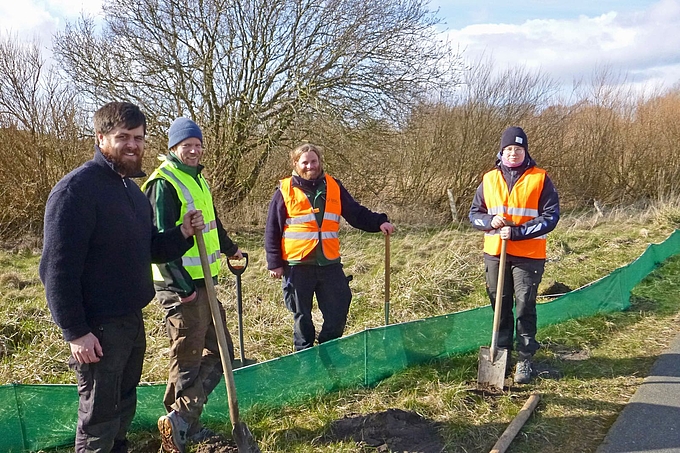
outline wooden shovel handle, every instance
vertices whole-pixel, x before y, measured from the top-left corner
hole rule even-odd
[[[493,325],[491,346],[490,347],[490,358],[493,364],[495,358],[495,354],[497,347],[499,326],[500,322],[502,303],[505,269],[507,245],[507,239],[502,239],[501,251],[499,261],[497,287],[495,301]]]
[[[205,284],[209,302],[212,317],[216,332],[221,360],[226,383],[230,417],[233,426],[236,427],[239,423],[239,414],[236,390],[231,363],[231,359],[228,352],[228,346],[224,326],[220,314],[219,306],[208,260],[202,231],[196,231],[195,238],[198,246]]]
[[[385,287],[384,291],[385,299],[384,305],[385,309],[385,325],[389,324],[390,295],[390,241],[390,235],[386,233],[385,238],[385,260],[384,281]]]

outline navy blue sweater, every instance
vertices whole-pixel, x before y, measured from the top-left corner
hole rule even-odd
[[[45,287],[47,302],[53,318],[62,331],[65,339],[69,341],[85,336],[97,322],[139,311],[150,302],[155,294],[152,280],[151,263],[171,261],[183,255],[193,244],[193,238],[184,239],[179,226],[160,234],[153,224],[151,207],[147,199],[136,184],[128,178],[122,178],[110,165],[97,148],[94,158],[71,172],[56,184],[49,195],[45,212],[43,252],[39,268],[40,277]]]
[[[286,264],[282,256],[281,242],[283,231],[288,214],[281,191],[277,189],[273,196],[269,206],[265,232],[265,247],[268,269],[274,269],[282,267]],[[358,203],[349,193],[340,182],[336,179],[340,187],[341,209],[341,216],[353,227],[368,232],[379,232],[382,224],[389,221],[387,214],[374,212]],[[301,188],[308,196],[313,196],[321,184],[325,184],[325,173],[315,180],[306,180],[294,174],[292,181],[292,186]]]

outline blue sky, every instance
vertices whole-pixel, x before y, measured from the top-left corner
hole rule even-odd
[[[593,17],[601,15],[611,11],[622,13],[646,9],[655,2],[645,1],[591,0],[587,1],[579,0],[563,0],[505,1],[475,0],[432,0],[429,7],[434,10],[439,9],[441,16],[445,18],[448,28],[460,29],[470,25],[479,24],[522,24],[529,20],[536,19],[575,20],[582,15]]]
[[[609,72],[611,81],[649,92],[659,88],[677,87],[680,83],[680,0],[641,1],[637,0],[536,0],[532,1],[432,0],[429,7],[438,9],[443,21],[439,28],[451,44],[463,50],[463,57],[471,63],[483,58],[490,59],[498,70],[520,67],[548,75],[565,87],[571,87],[575,81],[589,82],[604,70]]]
[[[526,0],[522,1],[496,0],[430,0],[430,9],[439,11],[442,22],[438,29],[454,48],[462,49],[463,58],[472,64],[483,58],[491,61],[497,70],[519,67],[546,74],[564,86],[571,86],[575,80],[587,82],[605,68],[620,82],[640,88],[668,88],[680,85],[680,0],[643,1],[639,0]],[[101,10],[101,0],[0,0],[0,32],[18,34],[21,38],[38,37],[45,47],[49,47],[51,34],[63,28],[66,19],[74,20],[81,11],[96,15]]]

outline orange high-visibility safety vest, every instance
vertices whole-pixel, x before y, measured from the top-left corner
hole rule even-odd
[[[516,225],[520,225],[538,216],[539,199],[543,188],[546,174],[545,170],[535,167],[531,167],[525,171],[513,187],[512,192],[508,193],[508,187],[500,170],[495,169],[485,174],[483,178],[483,191],[488,213],[494,215],[501,215],[507,220],[511,220]],[[507,253],[514,256],[538,259],[546,259],[546,234],[536,238],[517,241],[508,240]],[[501,240],[499,230],[493,230],[485,232],[484,247],[484,252],[490,255],[499,256],[501,249]]]
[[[321,240],[323,255],[330,260],[338,259],[340,255],[340,244],[338,235],[341,213],[340,186],[332,177],[326,175],[326,200],[322,224],[320,229],[316,217],[316,213],[303,190],[292,186],[292,177],[286,178],[280,181],[280,188],[287,211],[288,217],[285,224],[282,237],[282,251],[283,259],[287,261],[298,261],[310,254]]]

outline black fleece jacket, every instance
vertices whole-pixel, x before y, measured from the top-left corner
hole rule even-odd
[[[39,268],[40,277],[45,287],[47,302],[53,318],[62,331],[65,339],[71,341],[89,333],[97,322],[139,311],[150,302],[155,294],[152,279],[151,262],[167,262],[183,255],[193,244],[193,236],[185,240],[179,226],[160,234],[153,224],[151,207],[147,199],[136,184],[128,178],[122,178],[106,160],[100,150],[96,148],[94,158],[67,175],[55,185],[48,198],[45,212],[43,252]]]
[[[278,188],[270,201],[265,231],[265,250],[269,270],[283,267],[286,262],[282,256],[281,241],[285,222],[288,217],[287,210],[281,192]],[[343,186],[340,181],[336,179],[340,187],[341,209],[341,216],[353,227],[368,232],[379,232],[382,224],[389,221],[387,214],[374,212],[358,203]],[[325,205],[325,174],[314,180],[306,180],[293,173],[292,186],[301,188],[306,194],[313,205],[315,196],[320,189],[323,193],[323,201]],[[321,202],[321,198],[316,198],[317,202]],[[318,255],[311,252],[310,256]]]

